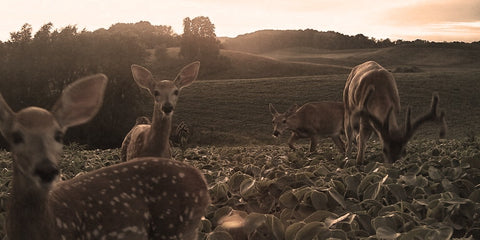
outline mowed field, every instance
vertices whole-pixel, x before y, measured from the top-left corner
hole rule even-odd
[[[247,76],[252,76],[262,69],[269,69],[262,76],[274,75],[275,69],[302,65],[299,76],[282,76],[240,79],[199,80],[181,92],[173,123],[185,122],[191,133],[186,149],[174,148],[175,159],[186,162],[200,169],[207,179],[212,202],[199,229],[199,239],[218,240],[262,239],[269,240],[348,239],[480,239],[480,107],[480,70],[467,51],[448,50],[431,52],[424,50],[410,53],[395,49],[332,51],[313,51],[309,49],[287,49],[254,57],[258,64],[255,68],[249,66],[247,54],[229,52],[230,56],[242,55],[245,59],[232,61],[236,64],[232,72],[253,69]],[[287,135],[277,139],[272,138],[271,116],[267,105],[272,102],[279,111],[284,111],[293,104],[302,104],[312,101],[342,101],[343,88],[350,68],[372,58],[391,70],[401,66],[418,67],[422,71],[411,73],[394,73],[400,93],[402,108],[412,107],[414,117],[428,109],[433,92],[439,92],[440,108],[445,111],[448,125],[447,140],[438,140],[438,125],[425,124],[407,146],[407,156],[393,164],[383,163],[380,145],[376,139],[371,140],[367,149],[365,165],[356,166],[354,161],[340,154],[329,139],[322,140],[317,153],[308,153],[308,141],[299,141],[299,151],[290,151],[286,145]],[[83,146],[67,146],[61,166],[63,179],[69,179],[82,172],[87,172],[119,162],[119,149],[85,150]],[[9,196],[7,192],[11,179],[11,157],[8,152],[0,151],[0,221],[4,220]],[[145,115],[151,115],[152,104],[145,107]],[[235,223],[240,228],[230,228],[221,223]],[[400,54],[410,56],[405,60],[397,59]],[[0,225],[0,238],[4,237],[4,228]],[[321,66],[323,70],[315,71],[315,66]]]

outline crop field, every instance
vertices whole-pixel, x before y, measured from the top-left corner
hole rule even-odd
[[[273,103],[279,111],[285,111],[292,103],[301,104],[311,101],[334,100],[340,101],[347,74],[277,78],[198,81],[182,91],[174,118],[175,122],[185,121],[191,133],[187,146],[174,149],[175,157],[201,169],[209,184],[212,203],[199,231],[200,239],[343,239],[449,239],[453,238],[480,239],[480,233],[480,127],[480,98],[477,93],[480,88],[480,72],[461,72],[395,73],[403,107],[412,106],[414,116],[428,109],[433,91],[440,94],[440,108],[446,111],[449,128],[446,139],[438,140],[438,126],[430,123],[420,130],[407,147],[407,156],[394,164],[383,164],[380,146],[376,138],[371,139],[366,155],[366,165],[359,166],[339,153],[329,139],[322,139],[317,153],[308,154],[307,141],[300,141],[298,151],[290,151],[286,145],[286,137],[274,140],[271,136],[272,129],[268,103]],[[119,162],[119,149],[91,150],[74,144],[66,147],[61,167],[63,179],[69,179],[82,172],[86,172]],[[12,171],[10,154],[3,150],[0,154],[0,221],[4,220]],[[153,107],[145,105],[145,114],[149,115]],[[0,239],[4,236],[3,225],[0,229]]]
[[[381,149],[378,143],[372,143],[367,150],[367,165],[356,167],[352,160],[346,159],[338,152],[330,141],[321,141],[320,150],[313,154],[308,154],[306,144],[296,152],[289,151],[286,146],[270,145],[247,145],[232,147],[203,146],[181,150],[175,147],[174,152],[177,160],[186,162],[202,170],[209,184],[212,203],[199,231],[200,239],[328,239],[447,239],[456,238],[477,239],[480,235],[480,161],[480,139],[473,137],[459,140],[414,140],[409,144],[407,157],[392,165],[381,163]],[[62,179],[69,179],[82,172],[86,172],[119,162],[119,150],[85,150],[80,146],[67,146],[61,163]],[[0,221],[4,219],[8,196],[7,191],[11,175],[10,153],[3,151],[0,155],[1,178]],[[229,228],[225,227],[240,222],[244,223],[242,228]],[[5,234],[1,228],[0,235]]]

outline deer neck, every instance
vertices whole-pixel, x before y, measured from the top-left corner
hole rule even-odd
[[[11,200],[7,218],[7,230],[10,240],[21,239],[54,239],[55,234],[54,225],[54,218],[50,207],[48,206],[49,190],[43,189],[33,186],[34,184],[15,167],[13,172],[12,191]]]
[[[172,117],[173,113],[166,115],[160,110],[155,106],[153,115],[152,120],[151,128],[148,135],[149,143],[152,143],[158,149],[163,151],[163,147],[169,146],[169,140],[171,129]]]

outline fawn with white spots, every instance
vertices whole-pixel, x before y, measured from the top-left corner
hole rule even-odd
[[[177,103],[179,95],[181,89],[190,85],[196,80],[201,62],[194,62],[184,67],[173,81],[169,80],[156,80],[150,71],[145,68],[138,65],[132,65],[131,68],[134,79],[139,86],[148,90],[154,99],[154,110],[151,124],[138,124],[134,126],[126,136],[122,144],[121,151],[121,158],[124,162],[137,157],[160,157],[171,158],[171,148],[169,139],[171,132],[173,112]]]
[[[340,137],[343,133],[343,122],[344,108],[342,102],[310,102],[298,107],[296,104],[284,113],[280,113],[274,108],[273,104],[269,103],[269,110],[273,117],[272,122],[274,130],[272,136],[277,137],[282,134],[285,130],[291,130],[292,132],[291,136],[289,139],[288,144],[291,149],[295,150],[293,143],[300,138],[310,138],[310,152],[315,152],[318,140],[317,141],[317,136],[330,136],[334,143],[338,148],[341,153],[345,152],[344,143]]]
[[[209,200],[206,181],[198,169],[177,161],[160,158],[141,158],[93,171],[62,182],[56,181],[59,173],[57,165],[62,154],[62,138],[67,128],[87,122],[95,115],[101,106],[108,78],[102,73],[78,80],[65,89],[51,111],[36,107],[29,107],[14,113],[0,94],[0,129],[10,146],[13,158],[13,179],[11,183],[11,196],[6,221],[6,231],[9,240],[43,239],[197,239],[197,227],[206,210]]]
[[[368,61],[353,68],[347,80],[343,93],[345,108],[345,119],[344,119],[346,139],[346,148],[347,156],[350,155],[354,138],[356,138],[358,151],[356,161],[357,164],[362,164],[367,141],[373,131],[377,134],[381,141],[383,146],[383,154],[386,162],[392,163],[402,157],[405,153],[405,146],[411,138],[418,127],[428,121],[433,121],[442,122],[442,127],[439,135],[443,137],[446,131],[445,112],[437,113],[439,99],[438,94],[433,94],[431,107],[429,111],[422,115],[412,122],[411,117],[411,111],[408,107],[406,114],[406,122],[403,128],[398,126],[397,117],[400,111],[400,100],[396,82],[392,73],[373,61]]]

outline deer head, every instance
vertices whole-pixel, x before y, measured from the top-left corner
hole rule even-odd
[[[419,128],[423,124],[429,121],[441,122],[442,126],[440,132],[440,137],[443,138],[446,133],[445,111],[438,112],[439,97],[437,93],[433,93],[430,110],[412,121],[411,116],[411,107],[407,108],[404,128],[391,126],[391,120],[393,109],[391,106],[389,109],[385,119],[379,119],[368,111],[367,106],[368,101],[374,90],[374,88],[369,88],[361,106],[363,108],[355,113],[369,120],[379,134],[383,145],[383,153],[386,161],[392,163],[405,155],[405,147],[414,134]]]
[[[141,87],[147,89],[154,99],[155,109],[161,112],[165,115],[170,115],[175,108],[179,95],[181,89],[190,85],[197,78],[200,66],[200,62],[196,61],[184,67],[177,76],[174,81],[168,80],[155,80],[151,72],[147,69],[141,66],[135,64],[131,66],[132,73],[135,81]]]
[[[86,122],[95,116],[102,104],[104,91],[107,83],[107,77],[102,74],[99,74],[81,79],[68,86],[63,92],[60,98],[50,111],[36,107],[29,107],[14,113],[0,94],[0,129],[10,146],[14,160],[14,168],[16,172],[24,176],[23,180],[30,182],[29,186],[46,187],[47,189],[59,173],[57,166],[58,161],[62,152],[63,140],[63,136],[68,127],[78,125]]]
[[[288,118],[298,110],[298,105],[294,105],[289,108],[285,113],[279,113],[271,103],[269,105],[270,114],[271,113],[273,118],[272,121],[273,126],[274,130],[273,132],[273,136],[276,137],[280,136],[287,128],[288,130],[288,121],[287,123]]]

